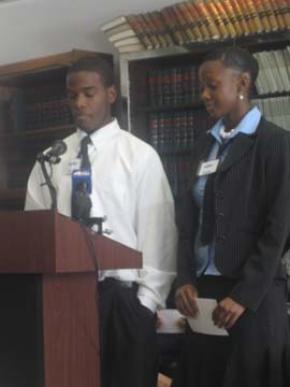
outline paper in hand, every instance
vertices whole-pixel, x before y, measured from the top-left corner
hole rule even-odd
[[[184,316],[180,314],[178,310],[174,309],[164,309],[157,312],[160,319],[161,323],[157,330],[158,333],[172,333],[176,334],[180,333],[184,333],[184,324],[182,324],[182,318],[184,321]]]
[[[224,328],[220,328],[215,325],[213,321],[212,316],[213,311],[217,305],[216,299],[211,299],[197,298],[196,302],[199,310],[199,312],[195,318],[187,318],[188,323],[190,327],[195,333],[199,333],[209,335],[228,336],[228,332]]]

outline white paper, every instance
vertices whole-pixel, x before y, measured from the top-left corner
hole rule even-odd
[[[159,333],[184,333],[184,328],[182,323],[180,320],[184,319],[184,316],[180,314],[178,310],[174,309],[164,309],[157,312],[160,320],[160,325],[157,329],[158,334]]]
[[[186,318],[192,330],[197,333],[205,334],[210,335],[227,336],[228,332],[224,328],[220,328],[215,325],[212,319],[212,315],[213,311],[217,305],[216,300],[212,299],[207,299],[197,298],[197,304],[199,311],[198,315],[194,318]]]

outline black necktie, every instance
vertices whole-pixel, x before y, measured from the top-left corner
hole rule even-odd
[[[90,217],[90,211],[92,205],[90,195],[89,197],[88,183],[86,179],[80,180],[74,187],[72,192],[71,207],[71,214],[72,218],[85,224],[87,224]],[[84,172],[91,172],[91,166],[90,161],[88,155],[88,145],[91,141],[90,137],[86,135],[81,142],[80,151],[78,156],[81,161],[80,166],[80,170]]]
[[[81,164],[80,169],[83,170],[91,170],[91,166],[88,154],[88,146],[91,142],[91,140],[90,136],[87,136],[82,139],[80,147],[80,151],[78,156],[81,160]]]
[[[200,240],[202,245],[208,245],[212,243],[214,235],[215,229],[215,195],[214,188],[216,173],[213,173],[208,176],[207,181],[205,186],[203,202],[203,211],[201,227],[201,235]],[[232,139],[231,139],[226,142],[222,143],[219,147],[216,157],[217,160],[223,153],[228,146]],[[218,166],[219,168],[220,162]]]

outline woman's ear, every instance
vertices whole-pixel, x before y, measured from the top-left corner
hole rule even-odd
[[[251,78],[250,74],[247,72],[245,72],[240,74],[238,82],[238,91],[239,95],[243,95],[244,97],[249,98],[251,93],[251,89],[252,85]]]

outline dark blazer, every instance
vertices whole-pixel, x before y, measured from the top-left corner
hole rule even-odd
[[[252,310],[256,310],[271,284],[274,278],[286,277],[281,264],[281,257],[286,248],[289,232],[290,218],[290,138],[289,133],[262,118],[254,135],[239,134],[233,142],[225,159],[219,167],[215,179],[215,203],[216,251],[214,260],[218,269],[224,276],[238,279],[230,295],[233,299]],[[197,168],[202,160],[206,160],[214,140],[211,134],[205,133],[197,143],[193,153],[193,173],[190,186],[183,199],[181,215],[179,221],[178,275],[177,282],[178,286],[190,283],[195,283],[195,260],[193,247],[198,225],[199,211],[193,200],[192,187],[195,181]]]

